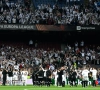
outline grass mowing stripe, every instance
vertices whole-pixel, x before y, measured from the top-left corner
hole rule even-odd
[[[62,87],[52,86],[48,87],[44,86],[41,87],[37,86],[0,86],[0,90],[95,90],[93,89],[97,90],[100,90],[100,86],[98,85],[97,87],[93,87],[89,86],[85,88],[81,88],[83,87],[80,85],[76,87],[71,87],[67,85],[66,87]]]

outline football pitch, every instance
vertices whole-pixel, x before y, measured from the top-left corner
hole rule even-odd
[[[100,86],[94,87],[89,86],[85,88],[80,87],[82,86],[74,87],[67,86],[65,87],[58,87],[54,86],[48,87],[44,86],[40,87],[36,86],[0,86],[0,90],[95,90],[93,89],[98,90],[100,90]]]

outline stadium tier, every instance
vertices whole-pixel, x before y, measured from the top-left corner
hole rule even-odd
[[[18,90],[16,89],[23,90],[32,90],[36,89],[38,90],[43,89],[48,89],[52,90],[63,89],[74,90],[76,89],[83,90],[83,88],[87,88],[84,90],[91,90],[100,88],[100,40],[99,42],[100,34],[100,0],[0,0],[0,86],[0,90]],[[23,85],[27,87],[22,87],[22,85]],[[25,85],[32,85],[28,86]],[[64,88],[57,88],[62,87]]]
[[[10,23],[17,24],[39,24],[54,25],[58,24],[73,25],[100,25],[100,2],[95,0],[91,1],[90,0],[86,6],[83,1],[84,0],[32,0],[34,1],[28,0],[17,0],[12,1],[8,0],[1,0],[0,3],[1,4],[0,9],[0,23],[3,24],[12,24]]]

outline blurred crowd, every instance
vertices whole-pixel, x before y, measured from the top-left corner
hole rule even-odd
[[[30,48],[26,48],[22,46],[18,46],[2,45],[0,48],[0,68],[7,68],[11,66],[15,68],[13,69],[18,69],[18,70],[22,68],[27,68],[27,70],[30,70],[30,72],[35,68],[40,66],[41,64],[44,67],[50,68],[51,71],[52,69],[52,71],[60,67],[65,66],[71,68],[69,69],[73,68],[77,69],[78,68],[82,68],[83,65],[89,65],[96,64],[100,65],[100,46],[96,47],[97,46],[87,46],[89,47],[84,46],[84,42],[82,41],[80,46],[77,41],[74,46],[67,45],[65,49],[66,50],[61,50],[49,49],[45,50],[47,49],[38,48],[37,46],[37,48],[30,46],[28,47]]]
[[[35,10],[35,12],[36,20],[40,20],[38,22],[42,24],[60,24],[75,25],[100,25],[100,8],[97,4],[97,1],[90,0],[90,1],[87,6],[86,6],[82,4],[77,5],[77,4],[74,3],[73,5],[68,5],[60,7],[58,7],[60,6],[56,4],[52,6],[44,4],[38,5],[37,7],[39,8]]]
[[[3,24],[1,23],[9,24],[13,23],[11,24],[28,24],[30,20],[31,10],[30,5],[30,1],[28,0],[14,0],[16,1],[12,0],[14,1],[6,0],[0,0],[0,23]]]
[[[18,24],[45,24],[50,25],[55,24],[59,24],[76,25],[100,25],[100,6],[99,6],[96,4],[100,1],[96,0],[89,0],[89,3],[86,5],[82,4],[78,4],[74,2],[72,5],[68,4],[69,2],[69,0],[66,0],[66,6],[60,6],[56,3],[60,0],[57,0],[55,4],[52,6],[49,4],[42,4],[41,2],[41,4],[37,6],[37,7],[33,12],[32,10],[30,6],[31,6],[29,1],[26,0],[26,3],[25,0],[18,0],[15,2],[13,2],[13,3],[8,0],[0,0],[0,23],[7,23],[11,24],[9,23]]]

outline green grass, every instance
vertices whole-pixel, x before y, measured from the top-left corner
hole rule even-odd
[[[82,86],[74,87],[68,87],[70,86],[63,87],[59,87],[53,86],[49,87],[43,86],[44,87],[32,86],[0,86],[0,90],[95,90],[93,89],[98,90],[100,90],[100,86],[94,87],[89,86],[85,88],[80,87]]]

